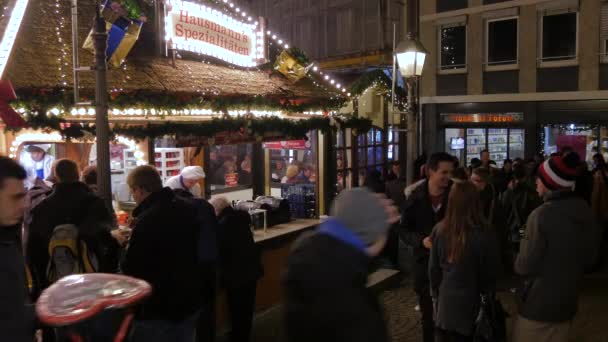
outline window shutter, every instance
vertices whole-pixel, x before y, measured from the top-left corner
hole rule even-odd
[[[608,39],[608,2],[604,2],[603,4],[602,2],[601,13],[600,34],[603,39]]]

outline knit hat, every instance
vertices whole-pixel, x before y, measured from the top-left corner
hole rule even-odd
[[[555,156],[547,160],[539,166],[538,175],[545,186],[550,190],[558,190],[571,189],[574,187],[577,174],[577,167],[579,163],[579,159],[578,155],[574,153],[571,153],[565,156]]]
[[[181,171],[180,175],[185,179],[194,180],[198,180],[206,177],[202,167],[198,166],[187,166]]]
[[[379,198],[370,191],[364,188],[356,188],[344,190],[337,196],[332,205],[330,213],[335,219],[341,223],[348,229],[355,233],[366,245],[371,245],[383,236],[387,234],[389,227],[388,216]]]
[[[29,145],[24,149],[28,152],[38,152],[38,151],[42,152],[46,152],[51,148],[51,144],[33,144]]]

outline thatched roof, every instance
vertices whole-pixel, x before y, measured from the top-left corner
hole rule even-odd
[[[11,15],[13,9],[16,2],[16,0],[0,0],[0,40],[2,36],[3,37]]]
[[[321,99],[328,98],[332,95],[312,85],[311,80],[302,80],[294,86],[281,76],[271,75],[269,71],[246,70],[215,64],[207,64],[200,61],[177,59],[174,67],[171,59],[162,57],[154,57],[152,51],[153,40],[152,23],[146,23],[138,41],[127,58],[126,68],[110,69],[108,73],[108,88],[126,91],[142,90],[175,93],[203,93],[219,96],[259,95],[286,98],[292,97]],[[30,0],[24,19],[5,73],[5,78],[10,79],[17,90],[27,88],[73,88],[70,2],[66,0]],[[79,0],[79,42],[81,47],[93,24],[94,0]],[[81,73],[81,84],[85,92],[94,90],[94,78],[92,73]],[[90,66],[93,62],[92,52],[79,48],[81,66]],[[0,0],[0,4],[10,2],[14,0]]]

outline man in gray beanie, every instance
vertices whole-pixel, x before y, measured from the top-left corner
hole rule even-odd
[[[366,286],[368,273],[372,258],[378,255],[384,246],[390,225],[399,220],[398,211],[384,195],[375,194],[363,188],[342,191],[335,200],[331,209],[331,217],[322,223],[317,232],[299,241],[289,256],[287,271],[284,278],[284,286],[286,291],[285,318],[288,340],[292,342],[325,341],[339,342],[376,341],[381,342],[389,340],[380,305],[374,295]]]

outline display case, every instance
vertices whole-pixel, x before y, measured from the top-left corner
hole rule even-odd
[[[185,166],[183,149],[179,148],[155,148],[155,165],[159,172],[161,176],[163,183],[169,178],[178,175]]]

